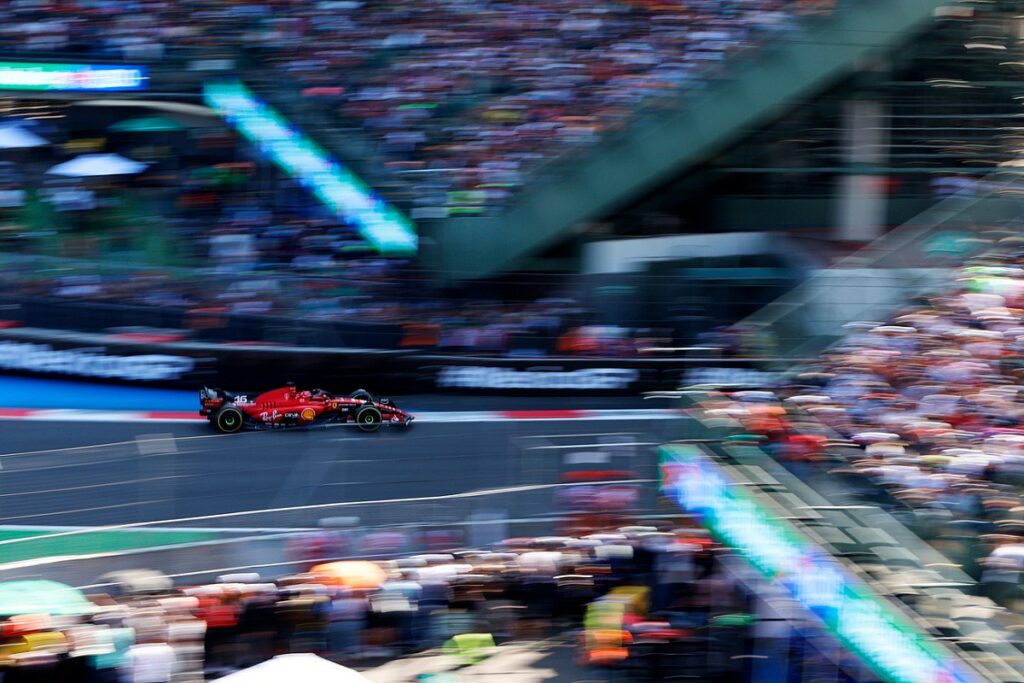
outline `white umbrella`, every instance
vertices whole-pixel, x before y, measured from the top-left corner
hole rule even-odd
[[[121,570],[107,573],[100,577],[100,581],[119,584],[122,590],[129,593],[162,592],[170,591],[173,587],[173,580],[158,570],[140,569],[132,570]]]
[[[336,664],[310,653],[296,653],[280,655],[254,666],[218,679],[223,683],[281,683],[281,681],[300,681],[304,683],[369,683],[368,679],[352,669]]]
[[[519,559],[520,566],[529,566],[535,568],[545,568],[552,569],[556,568],[563,557],[563,553],[554,551],[530,551],[522,554]]]
[[[16,149],[31,148],[49,145],[48,141],[40,136],[17,125],[5,125],[0,127],[0,149]]]
[[[785,399],[786,402],[800,404],[810,403],[815,404],[820,404],[829,403],[833,400],[829,396],[816,394],[807,394],[803,395],[798,395]]]
[[[894,441],[899,439],[899,435],[895,433],[883,432],[861,432],[853,435],[853,440],[858,442],[871,443],[879,441]]]
[[[94,177],[137,174],[146,168],[147,164],[135,161],[116,154],[84,154],[50,168],[46,173],[50,174],[71,177]]]

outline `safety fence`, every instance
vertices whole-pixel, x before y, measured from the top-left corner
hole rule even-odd
[[[986,598],[974,596],[974,582],[878,507],[833,504],[754,447],[713,439],[668,444],[663,455],[663,490],[689,512],[697,514],[718,538],[723,538],[764,576],[772,589],[791,596],[839,642],[885,681],[961,680],[1022,681],[1019,651],[999,634],[993,618],[997,612]]]
[[[91,552],[41,556],[31,559],[0,563],[0,581],[44,578],[87,589],[107,588],[103,575],[129,569],[154,569],[183,584],[211,581],[224,574],[254,572],[268,579],[298,573],[314,562],[390,559],[407,555],[456,552],[470,548],[482,549],[510,538],[540,538],[554,535],[577,520],[571,515],[554,515],[512,520],[492,513],[482,513],[469,520],[447,523],[405,523],[380,526],[363,526],[358,517],[324,518],[323,526],[283,531],[272,529],[203,529],[158,527],[146,529],[108,529],[52,527],[45,531],[35,528],[31,533],[58,536],[48,540],[51,547],[74,545],[93,548]],[[672,524],[680,515],[665,511],[659,514],[631,514],[627,521],[636,524]],[[127,549],[112,549],[138,541],[151,545]],[[211,540],[180,542],[184,537],[211,536]],[[4,553],[21,550],[17,545],[5,548]],[[59,537],[62,531],[81,535]],[[148,534],[148,538],[133,539],[138,533]]]
[[[347,392],[359,385],[385,393],[449,392],[536,395],[582,394],[635,395],[644,391],[676,388],[682,384],[723,383],[760,385],[775,383],[774,360],[724,357],[714,348],[693,348],[642,357],[502,357],[430,354],[422,351],[330,346],[294,346],[287,343],[214,343],[198,341],[152,341],[152,334],[76,333],[38,327],[0,327],[0,372],[194,389],[204,385],[250,390],[271,388],[289,382]],[[368,328],[353,328],[351,335],[390,335]],[[2,310],[2,317],[16,317],[18,311]],[[283,321],[293,333],[303,329]],[[316,339],[317,330],[311,329],[307,339]]]
[[[819,271],[806,281],[744,320],[743,324],[759,330],[761,334],[772,339],[780,354],[796,359],[813,356],[840,338],[848,322],[880,319],[915,296],[921,296],[946,284],[953,269],[1005,240],[1016,240],[1024,207],[1024,187],[1019,173],[1011,169],[989,174],[970,191],[951,196],[826,270]]]

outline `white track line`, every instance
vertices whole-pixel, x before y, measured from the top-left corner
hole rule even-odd
[[[60,493],[93,489],[106,488],[117,486],[134,485],[148,482],[198,477],[200,474],[179,474],[175,475],[171,475],[124,480],[85,485],[36,490],[5,493],[0,493],[0,498],[17,497],[44,494]]]
[[[557,483],[521,485],[496,488],[480,489],[449,494],[327,503],[246,510],[195,516],[107,525],[63,531],[18,539],[0,540],[0,546],[49,539],[75,536],[103,531],[143,528],[151,526],[168,526],[199,521],[224,519],[268,514],[350,507],[354,506],[429,502],[484,497],[490,496],[560,488],[572,488],[582,486],[593,486],[593,482],[561,482]],[[621,484],[649,483],[656,480],[631,478],[627,479],[603,481],[606,485]],[[162,501],[141,501],[145,503]],[[135,505],[139,503],[131,503],[123,505]]]
[[[139,444],[139,439],[132,439],[123,441],[102,443],[50,449],[43,449],[28,451],[5,453],[0,453],[1,458],[48,454],[78,451],[102,448],[110,448],[122,446],[133,446]],[[175,439],[180,441],[216,438],[221,438],[229,436],[238,436],[240,435],[222,434],[213,434],[190,436],[176,436]],[[243,432],[245,434],[256,432]],[[20,418],[10,418],[13,419],[22,419]]]

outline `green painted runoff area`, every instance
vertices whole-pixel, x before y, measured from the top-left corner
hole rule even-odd
[[[20,542],[0,544],[0,564],[41,558],[74,555],[82,555],[142,549],[224,539],[238,534],[212,531],[131,529],[90,531],[79,534],[46,538],[62,530],[53,528],[43,529],[26,527],[21,529],[0,529],[0,542],[15,540]]]

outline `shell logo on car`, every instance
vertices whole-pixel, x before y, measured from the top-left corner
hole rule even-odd
[[[301,419],[305,421],[312,421],[315,417],[315,412],[313,408],[304,408],[300,414]]]

